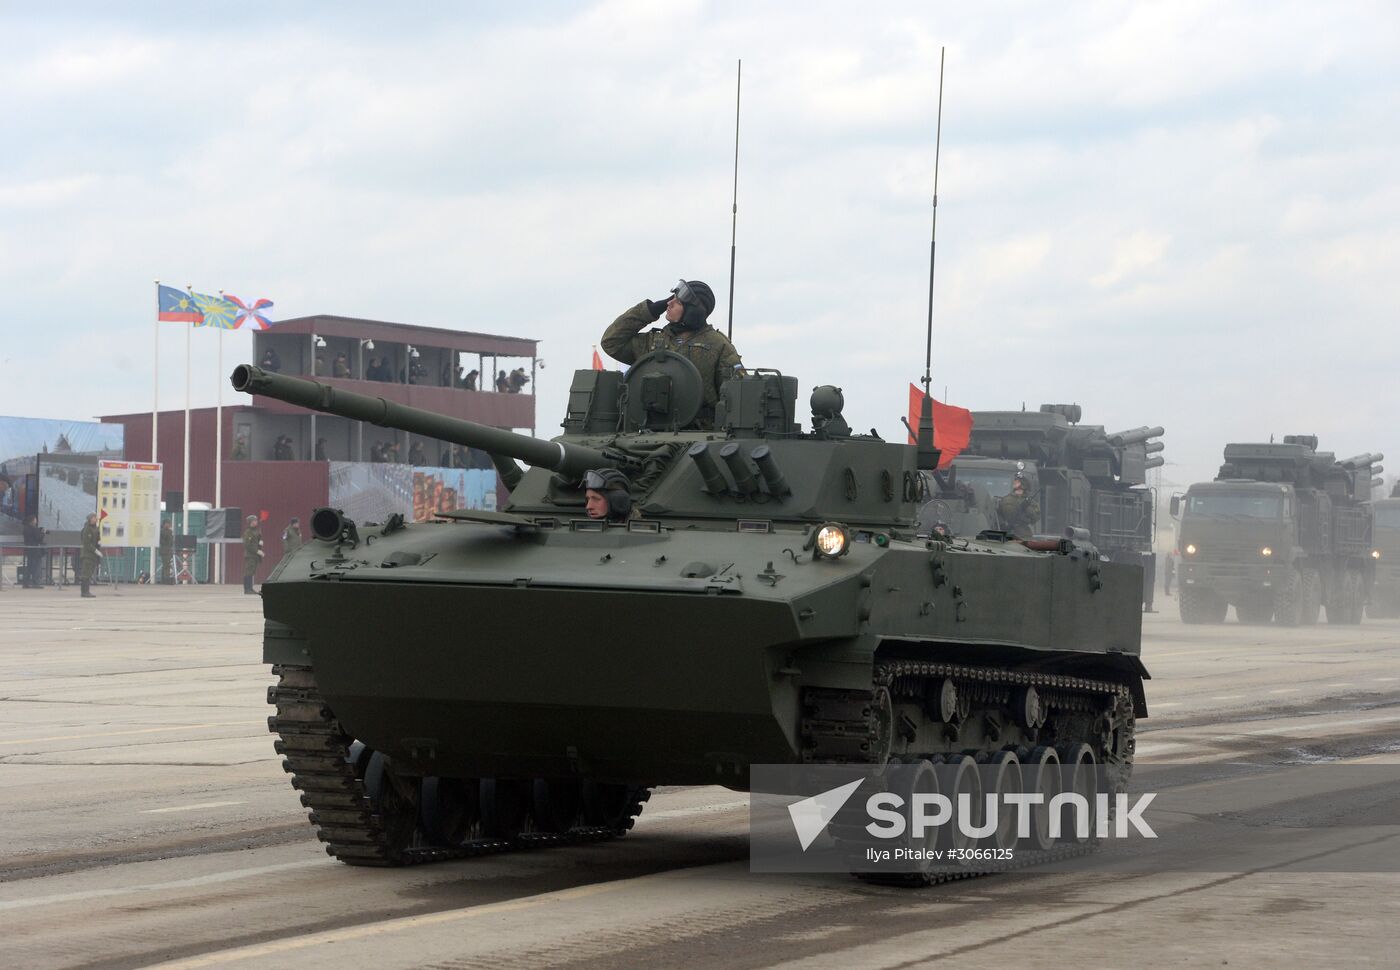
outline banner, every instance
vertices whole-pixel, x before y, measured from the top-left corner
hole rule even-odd
[[[426,521],[440,513],[463,509],[496,510],[496,473],[494,469],[469,469],[438,467],[414,467],[413,472],[413,521]]]
[[[107,461],[98,461],[98,507],[101,517],[101,541],[104,546],[150,548],[159,543],[160,509],[162,490],[162,464]]]

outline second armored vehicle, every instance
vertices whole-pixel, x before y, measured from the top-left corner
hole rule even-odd
[[[1281,443],[1227,444],[1223,463],[1214,482],[1195,484],[1171,501],[1172,516],[1179,516],[1178,543],[1181,618],[1188,623],[1222,622],[1232,604],[1240,621],[1294,626],[1315,623],[1323,606],[1329,623],[1359,623],[1374,574],[1371,492],[1382,454],[1363,454],[1338,462],[1332,453],[1318,452],[1316,435],[1289,435]]]

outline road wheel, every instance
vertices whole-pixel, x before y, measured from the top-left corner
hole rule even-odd
[[[1301,624],[1303,619],[1302,578],[1297,569],[1290,569],[1286,579],[1282,584],[1275,588],[1273,610],[1275,623],[1280,626],[1295,627]]]

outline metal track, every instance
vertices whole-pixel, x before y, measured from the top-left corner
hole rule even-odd
[[[269,730],[279,736],[275,746],[313,824],[328,853],[346,864],[366,866],[398,866],[438,862],[510,851],[602,841],[620,837],[630,830],[651,790],[633,786],[621,823],[615,826],[579,826],[562,833],[523,832],[508,838],[474,838],[452,847],[427,844],[417,818],[416,803],[411,836],[405,839],[404,821],[377,811],[358,765],[352,759],[353,739],[345,732],[321,696],[310,666],[276,665],[272,672],[280,678],[278,684],[268,688],[268,701],[278,712],[268,718]],[[395,783],[386,777],[385,787]]]
[[[809,690],[804,693],[803,761],[835,763],[876,763],[885,747],[881,732],[889,729],[881,722],[882,693],[899,697],[920,697],[926,681],[952,678],[969,701],[980,704],[1007,704],[1013,690],[1033,686],[1040,692],[1041,703],[1050,709],[1095,713],[1108,712],[1121,736],[1120,754],[1103,762],[1118,769],[1112,772],[1116,792],[1125,790],[1135,748],[1133,704],[1127,685],[1111,681],[1040,672],[1024,672],[995,667],[974,667],[960,664],[911,661],[891,661],[876,666],[871,690]],[[888,873],[857,872],[853,875],[865,882],[902,887],[918,887],[1000,872],[1029,868],[1095,852],[1099,843],[1094,839],[1046,850],[1018,851],[1014,861],[989,865],[980,862],[965,871]],[[840,844],[840,825],[832,824],[831,832]],[[1093,744],[1092,737],[1074,739]]]

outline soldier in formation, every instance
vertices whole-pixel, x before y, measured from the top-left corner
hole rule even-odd
[[[242,538],[244,552],[243,587],[245,594],[255,594],[253,587],[254,577],[263,557],[263,542],[257,515],[248,515],[246,519],[246,525]]]
[[[163,585],[175,585],[174,554],[174,532],[171,520],[167,520],[162,523],[160,533],[158,546],[162,573],[160,581]]]
[[[1039,500],[1028,492],[1024,477],[1018,474],[1013,480],[1011,492],[1001,498],[998,504],[998,511],[1003,530],[1017,538],[1031,538],[1040,526],[1041,510]]]
[[[102,556],[97,512],[89,513],[80,532],[80,542],[79,579],[82,598],[95,598],[90,589],[91,581],[97,570],[98,564]]]
[[[681,280],[666,299],[644,300],[618,317],[600,338],[603,350],[619,362],[630,365],[648,353],[658,350],[669,350],[685,356],[695,365],[702,378],[704,401],[696,422],[701,429],[712,429],[720,386],[742,368],[741,357],[727,338],[706,322],[716,303],[712,289],[704,282]],[[664,327],[640,332],[664,315],[666,322]]]

